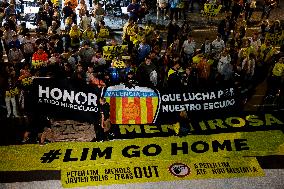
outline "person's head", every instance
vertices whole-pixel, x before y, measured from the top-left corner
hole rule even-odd
[[[84,47],[86,48],[90,47],[90,42],[91,41],[87,40],[85,41],[84,42]]]
[[[38,51],[39,53],[43,53],[44,52],[44,48],[42,44],[41,43],[38,47]]]
[[[137,3],[137,0],[132,0],[132,3]]]
[[[205,44],[209,44],[210,43],[209,38],[206,37],[205,40]]]
[[[100,104],[105,104],[106,103],[106,99],[103,97],[101,97],[100,100]]]
[[[77,72],[82,72],[83,70],[83,66],[81,64],[77,64],[76,69]]]
[[[13,34],[12,36],[12,40],[15,41],[18,39],[18,35],[17,34]]]
[[[101,58],[102,57],[102,53],[98,51],[97,53],[96,51],[96,58]]]
[[[216,38],[219,42],[221,39],[221,35],[219,34],[217,34],[217,38]]]
[[[105,25],[105,23],[102,19],[99,23],[100,28],[101,27],[104,27]]]
[[[53,20],[52,22],[52,26],[55,27],[57,26],[57,22]]]
[[[192,41],[192,35],[188,35],[187,37],[188,41]]]
[[[281,57],[278,62],[283,64],[284,62],[284,57]]]
[[[15,5],[14,4],[10,4],[9,7],[9,8],[14,9],[15,9]]]
[[[93,73],[94,69],[92,65],[89,65],[87,69],[87,72],[92,73]]]
[[[147,56],[145,59],[145,63],[146,65],[150,65],[152,61],[150,56]]]
[[[129,71],[127,74],[127,78],[130,79],[132,79],[134,76],[134,72],[133,71]]]
[[[190,67],[186,67],[185,72],[186,75],[190,75],[191,71],[192,68]]]
[[[174,63],[173,66],[174,71],[175,70],[179,70],[180,68],[180,64],[178,60],[173,62]]]

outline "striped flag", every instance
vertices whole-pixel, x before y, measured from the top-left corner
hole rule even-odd
[[[136,87],[131,89],[127,88],[123,85],[115,85],[117,86],[112,86],[107,89],[105,93],[105,97],[107,101],[110,105],[110,118],[112,124],[147,124],[154,123],[158,112],[159,100],[158,94],[153,90],[145,87],[141,87],[135,86]]]

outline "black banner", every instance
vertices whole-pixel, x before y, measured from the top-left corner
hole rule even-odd
[[[85,84],[85,82],[80,83],[67,79],[43,78],[36,78],[33,82],[33,89],[31,95],[32,100],[33,98],[33,114],[38,114],[51,117],[51,118],[63,120],[63,119],[70,120],[83,121],[92,123],[98,120],[99,112],[100,112],[99,108],[100,90],[89,85]]]
[[[186,112],[188,117],[193,117],[200,116],[204,114],[210,114],[214,115],[219,114],[223,112],[229,111],[231,112],[236,111],[239,104],[237,97],[237,90],[233,87],[217,87],[213,89],[189,89],[185,90],[175,91],[168,89],[160,92],[160,106],[159,111],[158,124],[164,124],[175,123],[181,116],[181,112]]]

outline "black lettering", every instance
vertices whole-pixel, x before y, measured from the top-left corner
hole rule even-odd
[[[140,167],[134,167],[134,174],[136,178],[142,178],[142,171]]]
[[[236,151],[249,150],[249,146],[248,148],[247,143],[244,143],[248,140],[246,139],[236,139],[234,140],[235,144]]]
[[[72,149],[66,149],[65,155],[63,161],[63,162],[76,161],[79,159],[77,158],[72,158],[70,157],[72,152]]]
[[[191,147],[191,150],[196,153],[203,153],[209,150],[209,146],[208,143],[201,141],[196,141],[198,142],[194,142]],[[197,145],[203,145],[203,149],[197,149]]]
[[[159,145],[153,144],[149,144],[151,145],[148,145],[143,148],[143,154],[147,156],[155,156],[161,153],[162,149]],[[151,153],[149,151],[150,148],[153,148],[151,147],[155,148],[155,152]]]
[[[82,157],[81,155],[80,161],[85,161],[87,158],[88,153],[89,149],[90,148],[83,148]]]
[[[138,149],[141,147],[134,145],[132,145],[130,146],[125,147],[122,151],[122,155],[125,157],[131,158],[132,157],[140,157],[140,152],[138,151],[132,151],[132,152],[130,155],[128,151],[132,148],[134,149]]]
[[[159,177],[158,170],[157,171],[158,166],[151,166],[155,169],[154,170],[156,177]]]
[[[152,173],[151,168],[152,167],[148,166],[148,170],[147,172],[147,167],[143,167],[144,173],[144,174],[147,178],[151,178],[152,177]],[[149,173],[149,174],[148,175],[148,173]]]
[[[213,152],[218,152],[218,148],[221,148],[219,149],[224,150],[226,148],[227,151],[232,151],[231,141],[229,140],[224,140],[223,144],[220,144],[219,141],[215,140],[216,141],[212,141],[212,144]]]
[[[188,143],[186,142],[182,142],[182,147],[178,147],[177,144],[178,143],[172,143],[171,146],[171,154],[173,155],[177,155],[178,150],[182,150],[183,154],[188,154]]]
[[[112,151],[112,147],[108,147],[103,151],[102,152],[100,148],[93,148],[92,154],[91,157],[90,161],[91,160],[96,160],[97,156],[101,157],[105,156],[105,159],[111,159]]]

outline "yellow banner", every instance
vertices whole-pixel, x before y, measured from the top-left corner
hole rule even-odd
[[[281,31],[277,33],[269,33],[269,31],[266,35],[266,36],[265,40],[267,41],[271,41],[269,42],[273,45],[280,46],[283,44],[284,44],[284,30]]]
[[[118,45],[114,46],[104,46],[103,49],[103,56],[105,59],[106,60],[112,60],[117,57],[117,56],[121,54],[127,49],[127,45]]]
[[[204,4],[204,10],[202,14],[204,16],[214,17],[217,16],[217,15],[220,11],[222,7],[222,5],[210,4],[206,4],[208,3]]]
[[[240,158],[236,159],[224,158],[205,159],[197,158],[195,159],[191,158],[184,160],[155,161],[141,162],[134,161],[128,162],[123,162],[107,164],[96,164],[95,166],[91,166],[76,168],[69,168],[61,171],[61,180],[63,187],[74,187],[91,186],[119,184],[138,183],[180,180],[202,179],[215,178],[251,177],[255,177],[264,176],[264,171],[263,171],[255,158],[249,157],[251,158]]]
[[[120,60],[113,60],[112,63],[112,67],[117,68],[126,68],[126,65],[124,61]]]
[[[18,171],[41,170],[57,170],[88,165],[101,164],[108,164],[112,162],[134,161],[132,162],[149,161],[172,160],[184,160],[190,158],[199,158],[200,156],[209,157],[230,157],[251,156],[284,155],[284,139],[282,131],[274,130],[276,131],[263,131],[235,133],[228,133],[208,135],[191,135],[184,137],[175,137],[138,139],[120,140],[110,141],[102,143],[86,142],[64,142],[52,143],[42,146],[33,144],[4,146],[0,146],[0,171]],[[154,133],[155,129],[148,128]]]

